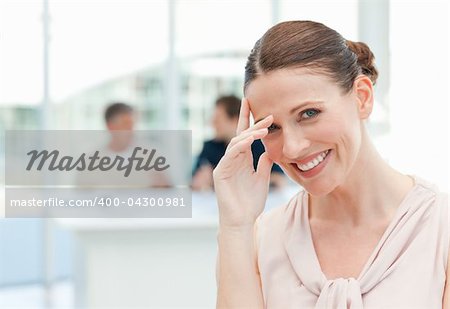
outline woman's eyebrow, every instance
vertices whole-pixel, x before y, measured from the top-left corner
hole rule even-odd
[[[295,112],[299,109],[300,109],[304,106],[308,105],[309,104],[321,104],[325,102],[323,101],[318,100],[316,101],[307,101],[303,102],[296,106],[292,108],[289,112],[289,114],[293,114]]]
[[[319,101],[307,101],[303,102],[296,106],[292,108],[289,112],[289,114],[291,114],[305,106],[309,104],[323,104],[324,102],[325,101],[321,101],[317,100]],[[255,121],[254,124],[256,124],[260,121],[264,119],[266,117],[264,117]]]

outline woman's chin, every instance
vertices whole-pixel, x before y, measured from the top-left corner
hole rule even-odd
[[[306,185],[302,187],[311,195],[314,196],[323,196],[328,194],[333,191],[333,188],[330,186],[324,186],[314,185],[308,186]]]
[[[332,181],[321,179],[314,179],[316,180],[306,181],[295,181],[300,185],[310,194],[314,196],[323,196],[328,194],[332,192],[336,187]]]

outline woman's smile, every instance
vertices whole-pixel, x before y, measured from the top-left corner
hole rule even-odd
[[[324,169],[328,162],[331,154],[331,149],[328,149],[317,154],[317,153],[295,163],[291,163],[292,166],[301,177],[308,178],[312,177],[320,173]]]

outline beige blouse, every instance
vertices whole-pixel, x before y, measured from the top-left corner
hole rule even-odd
[[[450,242],[449,237],[450,219],[447,194],[439,193],[436,187],[416,177],[416,183],[399,206],[394,217],[364,267],[358,278],[341,278],[328,281],[321,270],[312,240],[308,217],[308,194],[304,191],[299,192],[287,205],[267,212],[259,217],[256,227],[256,247],[265,307],[285,309],[290,308],[409,308],[442,308],[442,304]]]

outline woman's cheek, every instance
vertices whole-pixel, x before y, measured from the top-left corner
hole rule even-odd
[[[312,143],[326,143],[335,141],[337,137],[339,137],[345,129],[344,128],[348,125],[344,122],[330,122],[332,121],[326,123],[309,128],[307,128],[311,130],[304,133]]]

